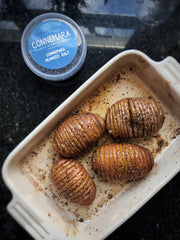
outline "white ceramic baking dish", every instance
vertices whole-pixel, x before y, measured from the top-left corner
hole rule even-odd
[[[3,178],[7,186],[12,193],[12,199],[6,208],[12,217],[35,239],[58,240],[71,239],[98,240],[106,237],[128,219],[139,209],[171,179],[177,174],[180,169],[180,136],[178,136],[180,127],[180,66],[174,58],[168,57],[159,63],[152,60],[143,53],[136,50],[129,50],[121,53],[114,57],[91,77],[36,128],[10,153],[4,163],[2,171]],[[52,163],[52,158],[58,159],[51,147],[52,138],[52,134],[58,123],[80,105],[80,111],[86,111],[97,112],[103,116],[106,110],[105,106],[108,106],[119,98],[130,96],[143,96],[154,96],[162,105],[164,109],[166,118],[165,123],[160,132],[151,139],[147,139],[135,140],[135,142],[148,147],[153,151],[155,158],[155,166],[148,176],[143,179],[136,182],[125,185],[110,184],[101,181],[95,176],[90,167],[90,153],[80,156],[79,160],[83,163],[83,158],[85,158],[85,164],[97,185],[97,198],[90,207],[82,207],[70,203],[58,197],[52,186],[48,188],[51,183],[49,179],[49,169]],[[100,87],[100,91],[96,91]]]

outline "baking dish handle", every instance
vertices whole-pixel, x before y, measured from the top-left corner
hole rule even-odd
[[[8,203],[7,209],[10,215],[27,231],[34,239],[39,240],[45,239],[46,240],[50,240],[52,236],[48,231],[48,227],[43,226],[44,221],[37,216],[34,212],[29,209],[28,208],[26,204],[16,196],[15,195],[9,204]],[[55,238],[53,238],[53,240],[58,240]]]
[[[172,57],[170,56],[164,59],[164,60],[159,62],[155,62],[156,68],[158,65],[158,71],[163,74],[166,78],[167,79],[173,83],[177,83],[177,81],[180,81],[180,64]]]

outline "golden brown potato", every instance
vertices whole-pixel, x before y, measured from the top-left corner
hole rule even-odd
[[[81,205],[88,205],[92,203],[95,197],[96,192],[96,188],[94,182],[90,176],[82,165],[76,161],[71,159],[60,159],[60,160],[54,163],[51,169],[51,177],[52,181],[55,186],[64,197],[71,200],[72,201]]]
[[[90,113],[81,113],[83,114],[78,114],[70,117],[63,122],[62,122],[58,128],[55,132],[53,144],[55,150],[63,157],[71,157],[75,156],[79,153],[89,148],[98,138],[102,136],[102,135],[105,131],[105,123],[103,118],[96,114]]]
[[[106,116],[106,127],[109,134],[115,137],[119,137],[123,139],[143,137],[149,136],[158,131],[162,127],[164,120],[164,116],[163,112],[162,107],[157,104],[154,100],[150,99],[140,98],[135,97],[133,98],[126,98],[119,101],[112,105],[108,110]]]
[[[95,172],[101,177],[105,180],[114,181],[131,181],[139,179],[145,176],[152,168],[154,164],[153,155],[149,150],[144,148],[137,145],[129,144],[108,144],[100,147],[96,149],[93,155],[92,160],[92,167]]]

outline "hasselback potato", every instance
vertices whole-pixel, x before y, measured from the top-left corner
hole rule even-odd
[[[85,150],[91,146],[99,137],[101,137],[105,130],[105,123],[103,118],[96,114],[90,113],[83,113],[81,114],[73,115],[60,124],[60,125],[56,131],[55,131],[53,143],[54,148],[61,156],[62,157],[72,157]]]
[[[112,135],[115,137],[119,137],[123,139],[143,137],[149,136],[154,133],[158,131],[162,126],[164,121],[164,116],[163,111],[161,106],[157,104],[154,100],[142,98],[135,97],[133,98],[126,98],[119,101],[112,105],[108,110],[106,116],[106,127],[110,135]]]
[[[92,167],[95,172],[101,177],[105,180],[114,181],[131,181],[139,179],[145,176],[152,168],[154,164],[153,155],[149,150],[144,148],[137,145],[129,144],[107,144],[97,148],[93,154],[92,161]]]
[[[81,205],[88,205],[92,203],[95,197],[96,192],[96,188],[94,182],[90,176],[82,165],[76,161],[71,159],[60,159],[60,160],[54,163],[51,169],[51,177],[52,181],[55,186],[64,197],[71,200],[72,201]]]

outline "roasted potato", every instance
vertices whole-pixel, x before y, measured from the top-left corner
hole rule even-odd
[[[106,116],[106,128],[109,134],[115,137],[119,137],[123,139],[144,137],[149,136],[158,131],[162,127],[164,120],[163,108],[154,101],[155,100],[135,97],[133,98],[126,98],[119,101],[112,105],[108,110]]]
[[[59,153],[61,157],[72,157],[89,148],[98,138],[102,136],[102,135],[105,131],[105,123],[103,118],[96,114],[90,113],[81,113],[83,114],[78,114],[70,117],[60,124],[60,125],[55,132],[54,136],[53,145],[55,150]]]
[[[95,197],[96,192],[96,188],[94,182],[90,176],[82,165],[76,161],[71,159],[60,159],[60,160],[54,163],[51,169],[51,178],[53,183],[60,193],[66,198],[71,200],[72,201],[81,205],[88,205],[92,203]]]
[[[154,164],[153,155],[149,150],[144,148],[137,145],[129,144],[107,144],[97,148],[93,154],[92,161],[92,167],[95,172],[101,177],[105,180],[110,181],[131,181],[139,179],[145,176],[152,168]]]

